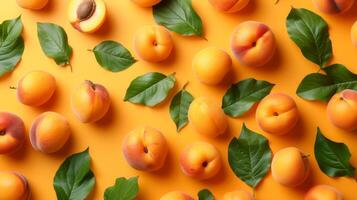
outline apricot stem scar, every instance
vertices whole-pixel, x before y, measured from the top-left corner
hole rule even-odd
[[[146,153],[148,153],[148,149],[145,145],[144,148],[144,153],[148,154]]]
[[[206,161],[205,160],[202,164],[203,167],[207,167],[208,166],[208,162]]]
[[[6,134],[6,130],[0,130],[0,136],[4,136]]]

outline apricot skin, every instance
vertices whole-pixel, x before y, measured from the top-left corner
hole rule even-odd
[[[244,190],[238,190],[234,191],[225,193],[222,199],[223,200],[255,200],[255,199],[252,194]]]
[[[15,115],[11,113],[5,112],[0,112],[0,154],[9,154],[14,152],[18,150],[23,144],[25,140],[25,127],[23,122],[22,119]]]
[[[313,2],[318,9],[322,12],[329,14],[337,14],[342,13],[347,11],[351,8],[354,3],[354,0],[313,0]]]
[[[24,176],[17,173],[13,172],[0,171],[0,199],[3,200],[26,200],[30,199],[30,190],[27,179]]]
[[[45,153],[53,153],[59,151],[65,144],[69,138],[71,134],[70,128],[68,123],[66,119],[62,116],[57,113],[53,112],[45,112],[38,116],[33,122],[30,131],[30,140],[32,145],[35,150]]]
[[[181,152],[179,160],[180,166],[184,174],[190,177],[201,180],[205,180],[209,179],[213,177],[220,171],[222,163],[221,157],[216,147],[208,143],[204,142],[196,142],[190,145],[189,145]]]
[[[189,108],[188,115],[189,120],[192,124],[198,133],[212,137],[216,137],[220,135],[224,134],[228,126],[227,118],[220,107],[217,103],[207,98],[203,97],[199,97],[194,100],[191,104]]]
[[[330,100],[327,106],[327,114],[329,119],[336,127],[349,131],[353,131],[357,129],[357,91],[348,89],[346,89],[341,92],[334,95]]]
[[[143,26],[135,33],[134,38],[134,47],[139,57],[144,60],[150,62],[159,62],[164,60],[168,58],[173,48],[173,41],[171,36],[168,30],[162,26],[158,26],[154,25],[155,26]]]
[[[39,10],[45,7],[47,4],[49,0],[17,0],[17,4],[21,7],[26,9],[35,10]]]
[[[161,197],[160,200],[195,200],[192,197],[185,193],[178,191],[172,191],[174,192],[170,192]]]
[[[331,186],[327,185],[316,185],[309,190],[305,196],[304,200],[343,200],[343,196],[342,193],[335,188]]]
[[[214,7],[218,10],[223,12],[232,13],[237,12],[241,10],[248,5],[248,4],[250,0],[209,0],[209,1],[213,7]]]
[[[309,174],[309,161],[306,155],[303,154],[298,148],[292,147],[288,147],[278,151],[274,156],[272,162],[271,167],[272,175],[275,181],[283,185],[290,187],[295,187],[301,185],[307,178]]]
[[[257,67],[265,65],[273,57],[276,47],[276,43],[275,38],[273,33],[268,26],[260,22],[252,21],[247,21],[238,25],[234,31],[231,37],[231,48],[234,54],[242,65],[249,66],[253,66]]]
[[[272,134],[281,135],[289,133],[296,125],[298,121],[299,117],[298,109],[294,100],[289,96],[282,93],[274,93],[276,94],[271,94],[265,97],[259,104],[256,111],[256,120],[260,127],[264,131]]]
[[[200,51],[194,58],[192,63],[193,69],[196,75],[201,82],[205,84],[211,85],[215,85],[221,82],[224,78],[231,68],[232,62],[231,58],[226,52],[215,47],[210,47]]]
[[[71,100],[71,104],[72,110],[80,121],[84,123],[90,123],[95,122],[103,118],[109,110],[111,102],[110,99],[109,94],[103,85],[95,84],[90,81],[85,81],[72,93]]]
[[[132,0],[134,3],[142,7],[151,7],[161,2],[161,0]]]
[[[155,129],[150,127],[145,127],[143,128],[135,129],[126,136],[123,143],[122,148],[123,153],[125,158],[131,167],[138,170],[145,171],[156,171],[162,168],[165,162],[168,152],[168,146],[165,138],[162,133]]]
[[[26,105],[31,106],[40,106],[44,104],[49,101],[55,92],[56,88],[56,81],[54,77],[50,74],[46,72],[40,71],[34,71],[27,74],[18,82],[17,91],[17,97],[20,102]]]
[[[353,25],[351,29],[351,39],[353,44],[357,49],[357,20]]]

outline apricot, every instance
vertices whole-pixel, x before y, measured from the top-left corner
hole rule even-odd
[[[174,192],[170,192],[161,197],[160,200],[195,200],[192,197],[187,194],[183,192],[177,191],[172,191]]]
[[[34,71],[27,74],[18,82],[17,91],[17,96],[19,101],[24,104],[30,106],[40,106],[49,101],[53,95],[56,89],[56,81],[54,77],[55,76],[53,76],[47,72],[41,71]]]
[[[72,26],[76,29],[82,32],[88,33],[92,33],[96,31],[104,24],[106,17],[106,6],[103,0],[71,0],[69,4],[68,15],[69,20]]]
[[[281,93],[274,93],[276,94],[271,94],[265,97],[259,104],[256,111],[256,120],[259,125],[263,131],[273,134],[282,135],[290,132],[296,125],[298,121],[299,117],[298,109],[294,100],[289,96],[285,94]]]
[[[71,104],[72,110],[80,121],[84,123],[95,122],[101,119],[105,116],[109,109],[111,103],[109,95],[105,87],[99,84],[96,84],[90,81],[86,80],[72,93],[71,100]]]
[[[357,49],[357,20],[353,25],[351,29],[351,39],[353,44]]]
[[[122,150],[125,158],[131,167],[138,170],[145,171],[156,171],[162,168],[165,162],[168,152],[168,146],[165,138],[161,132],[153,128],[149,127],[142,127],[134,130],[128,134],[125,138],[122,146]]]
[[[209,0],[209,1],[213,7],[214,7],[220,11],[229,13],[233,13],[241,10],[248,5],[248,4],[250,0]]]
[[[45,7],[47,4],[49,0],[16,0],[18,5],[23,8],[26,9],[35,10],[39,10]]]
[[[67,121],[64,117],[57,113],[53,112],[46,112],[36,117],[31,126],[30,133],[30,140],[32,145],[35,150],[40,151],[44,153],[53,153],[59,151],[65,144],[69,138],[71,134],[70,127]]]
[[[271,30],[268,26],[260,22],[254,21],[247,21],[238,25],[234,31],[231,37],[231,48],[234,54],[242,65],[251,66],[255,66],[257,67],[262,66],[268,62],[273,56],[275,52],[276,46],[275,36]]]
[[[301,185],[307,178],[309,174],[309,163],[308,156],[303,153],[302,151],[295,147],[288,147],[278,151],[274,156],[272,161],[271,168],[272,175],[275,181],[281,184],[289,187],[293,187]]]
[[[327,185],[316,185],[309,190],[305,196],[304,200],[343,200],[343,196],[342,193],[335,188],[331,186]]]
[[[0,112],[0,154],[8,154],[14,152],[20,148],[24,142],[25,140],[25,127],[22,119],[15,115],[11,113],[5,112]]]
[[[209,136],[214,137],[224,134],[228,126],[227,118],[220,107],[217,102],[205,97],[199,97],[194,100],[191,104],[188,111],[188,117],[190,122],[199,133]]]
[[[347,89],[334,95],[330,100],[327,106],[327,114],[329,119],[335,126],[345,130],[352,131],[353,131],[357,129],[357,91],[349,89]]]
[[[159,62],[164,60],[169,57],[173,48],[173,41],[171,36],[168,30],[161,26],[153,25],[155,26],[146,26],[142,27],[135,33],[134,38],[134,47],[139,57],[144,60],[150,62]]]
[[[255,199],[252,194],[244,190],[238,190],[230,192],[224,194],[223,198],[221,199],[224,200],[255,200]]]
[[[27,179],[22,175],[17,173],[13,172],[0,171],[0,199],[3,200],[28,200],[30,197],[30,190]]]
[[[354,3],[354,0],[313,0],[314,5],[322,12],[329,14],[337,14],[342,13],[347,11],[351,8]]]
[[[160,2],[162,1],[160,0],[132,0],[134,3],[142,7],[151,7],[159,3]]]
[[[222,164],[221,156],[216,147],[209,143],[203,142],[196,142],[192,144],[187,146],[186,146],[184,150],[181,152],[179,160],[180,166],[184,174],[190,177],[197,179],[204,180],[209,179],[213,177],[220,171]]]
[[[215,85],[221,82],[229,71],[230,71],[232,63],[231,57],[224,51],[215,47],[210,47],[200,51],[194,58],[192,63],[193,69],[196,75],[201,82],[205,84],[211,85]]]

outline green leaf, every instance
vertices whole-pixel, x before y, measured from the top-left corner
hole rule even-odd
[[[330,66],[323,68],[326,74],[317,73],[313,73],[306,76],[301,82],[296,92],[298,96],[306,100],[319,100],[327,102],[334,94],[341,91],[345,89],[350,89],[357,90],[357,75],[349,71],[345,66],[339,64],[335,64]]]
[[[115,185],[106,189],[104,195],[104,200],[131,200],[135,199],[139,191],[138,178],[139,177],[133,177],[128,179],[124,178],[121,177],[116,179]]]
[[[114,41],[103,41],[93,49],[94,54],[97,61],[99,65],[100,65],[104,68],[112,72],[118,72],[124,70],[128,68],[136,62],[136,61],[132,56],[130,52],[121,44]]]
[[[58,200],[84,200],[89,194],[92,190],[95,184],[95,178],[93,173],[90,168],[90,158],[88,147],[84,152],[78,153],[72,155],[65,160],[61,165],[56,174],[54,178],[54,186]]]
[[[230,143],[228,149],[228,158],[229,164],[235,175],[251,187],[255,188],[260,182],[267,174],[270,168],[272,153],[268,143],[268,141],[265,137],[250,130],[243,123],[243,126],[239,138],[233,138]]]
[[[42,49],[46,55],[47,56],[54,59],[57,65],[61,65],[61,66],[70,64],[70,59],[72,52],[72,48],[68,43],[67,35],[63,28],[55,24],[51,23],[37,23],[37,28],[38,36],[40,43]]]
[[[177,131],[180,131],[188,122],[188,110],[190,105],[194,99],[194,98],[189,92],[184,89],[183,89],[175,95],[171,102],[170,107],[170,115],[173,121],[174,121],[176,125]]]
[[[321,17],[314,13],[308,10],[303,8],[299,9],[292,8],[287,18],[286,25],[288,33],[290,37],[296,44],[300,49],[303,55],[308,59],[323,68],[330,59],[332,55],[332,46],[330,38],[329,39],[328,24]]]
[[[202,24],[202,20],[195,11],[192,6],[191,0],[164,0],[158,4],[153,7],[153,13],[155,20],[158,24],[162,25],[172,31],[185,36],[193,36],[191,35],[201,36],[203,35]]]
[[[317,134],[314,147],[315,157],[321,170],[327,175],[331,177],[351,176],[351,177],[355,175],[355,169],[350,163],[351,154],[347,146],[343,143],[337,143],[326,138],[323,134],[319,128],[317,130]]]
[[[5,20],[0,26],[0,77],[4,75],[4,74],[13,70],[20,60],[24,51],[24,43],[23,39],[21,35],[23,27],[21,20],[21,16],[17,17],[17,18],[9,20]]]
[[[146,105],[151,107],[156,105],[160,103],[165,100],[171,90],[174,87],[175,81],[174,73],[168,76],[157,72],[151,72],[144,75],[138,77],[133,80],[127,90],[125,96],[124,101],[129,101],[133,103]]]
[[[200,200],[215,200],[215,199],[212,193],[207,189],[202,189],[204,190],[199,191],[198,195],[199,199]]]
[[[254,104],[262,99],[267,95],[268,95],[274,86],[275,85],[265,81],[258,80],[251,78],[249,78],[232,85],[227,91],[224,96],[222,102],[222,108],[224,112],[228,115],[232,117],[237,117],[242,116],[245,112],[249,111]]]

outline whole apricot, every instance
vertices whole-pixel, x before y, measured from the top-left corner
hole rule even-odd
[[[357,20],[353,25],[351,29],[351,39],[353,44],[357,49]]]
[[[307,178],[309,174],[309,163],[308,156],[303,153],[302,151],[295,147],[288,147],[278,151],[274,156],[272,161],[271,168],[272,175],[275,181],[281,184],[289,187],[293,187],[301,185]]]
[[[231,37],[231,48],[234,54],[242,65],[249,66],[254,66],[258,67],[263,65],[270,61],[274,54],[276,47],[276,43],[274,34],[268,26],[260,22],[254,21],[247,21],[238,25],[234,31]]]
[[[168,152],[168,146],[165,138],[161,132],[153,128],[149,127],[144,127],[142,128],[136,129],[131,132],[126,136],[122,145],[122,150],[125,158],[131,167],[138,170],[145,171],[156,171],[162,168],[165,162]]]
[[[106,17],[106,6],[104,1],[102,0],[71,0],[69,4],[68,13],[68,15],[69,21],[74,28],[82,32],[88,33],[92,33],[96,31],[104,24]]]
[[[134,3],[142,7],[151,7],[159,3],[160,2],[162,1],[160,0],[132,0]]]
[[[26,9],[35,10],[39,10],[45,7],[47,4],[49,0],[16,0],[18,5],[23,8]]]
[[[195,200],[192,197],[187,194],[183,192],[177,191],[172,191],[174,192],[170,192],[161,197],[160,200]]]
[[[345,130],[352,131],[356,130],[357,128],[357,91],[349,89],[347,89],[334,95],[330,100],[327,106],[327,113],[328,117],[330,120],[335,126]]]
[[[134,47],[139,57],[144,60],[150,62],[159,62],[164,60],[169,57],[173,48],[173,41],[171,36],[168,30],[161,26],[153,25],[155,26],[143,26],[135,33],[134,38]]]
[[[190,122],[195,127],[196,131],[204,135],[215,137],[224,134],[228,126],[227,118],[220,107],[217,102],[205,97],[199,97],[194,100],[191,104],[188,111],[188,117]]]
[[[17,91],[17,96],[19,101],[24,104],[30,106],[40,106],[44,104],[50,100],[54,93],[56,89],[56,81],[54,77],[55,76],[53,76],[47,72],[41,71],[34,71],[27,74],[18,82]]]
[[[316,185],[309,190],[305,196],[304,200],[343,200],[343,196],[342,193],[335,188],[331,186],[327,185]]]
[[[74,90],[71,97],[71,104],[72,110],[80,121],[84,123],[95,122],[103,118],[108,111],[111,103],[110,99],[109,94],[104,86],[92,82],[87,80],[82,83],[79,87]]]
[[[22,119],[15,115],[11,113],[5,112],[0,112],[0,154],[8,154],[13,152],[17,150],[21,147],[25,140],[25,127]]]
[[[252,194],[244,190],[236,190],[234,191],[223,194],[225,195],[223,197],[222,200],[255,200],[255,199]]]
[[[229,71],[230,71],[232,63],[231,57],[224,51],[215,47],[210,47],[200,51],[194,58],[192,63],[193,69],[196,75],[201,82],[205,84],[211,85],[215,85],[221,82]]]
[[[3,200],[28,200],[30,197],[30,190],[27,179],[22,175],[18,173],[14,172],[0,171],[0,199]]]
[[[322,12],[329,14],[337,14],[342,13],[347,11],[351,8],[354,3],[354,0],[313,0],[314,5]]]
[[[290,132],[296,125],[298,121],[299,117],[298,109],[294,100],[289,96],[285,94],[281,93],[274,93],[276,94],[271,94],[265,97],[259,104],[256,111],[256,120],[262,130],[272,134],[282,135]]]
[[[248,5],[248,4],[250,0],[209,0],[209,1],[213,7],[214,7],[220,11],[229,13],[233,13],[241,10]]]
[[[179,160],[182,172],[186,175],[193,178],[203,180],[209,179],[213,177],[220,171],[222,164],[221,156],[216,147],[209,143],[203,142],[196,142],[190,145],[189,145],[181,152]]]
[[[71,134],[70,127],[67,121],[64,117],[57,113],[53,112],[46,112],[36,117],[32,124],[30,131],[30,140],[32,145],[35,150],[40,151],[44,153],[53,153],[59,151],[65,144],[69,138]]]

